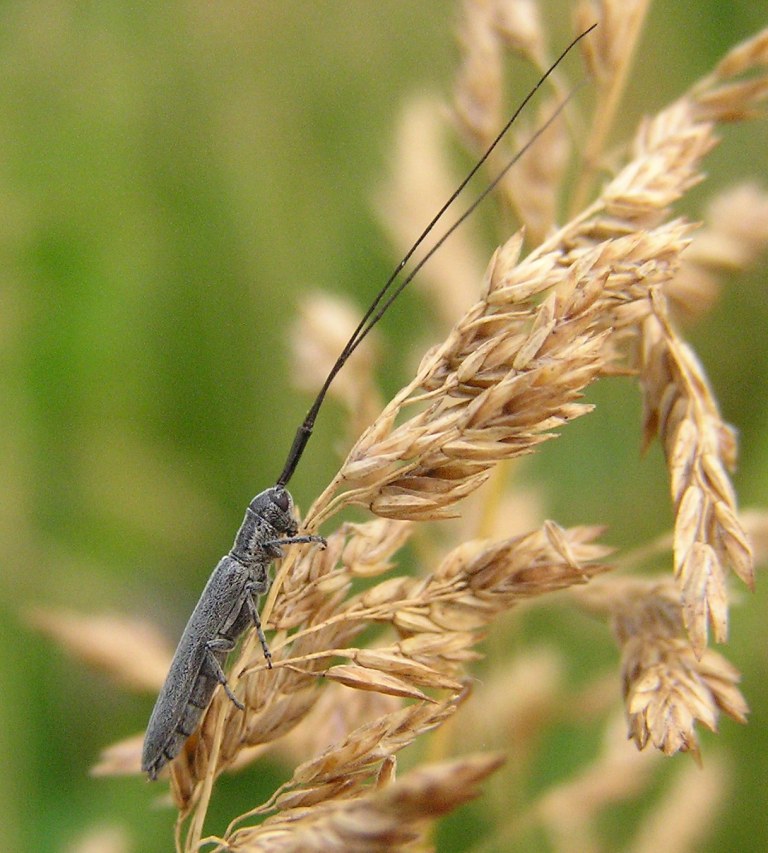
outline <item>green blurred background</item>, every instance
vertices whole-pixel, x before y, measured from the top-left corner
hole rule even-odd
[[[1,848],[16,851],[64,850],[96,823],[127,826],[136,851],[170,849],[172,812],[152,807],[159,790],[136,778],[97,781],[87,775],[102,746],[142,729],[155,697],[133,696],[82,666],[26,626],[21,612],[35,605],[149,616],[175,640],[220,554],[229,546],[248,499],[273,481],[308,400],[287,383],[288,329],[309,286],[349,295],[363,307],[395,260],[372,212],[371,197],[386,176],[395,120],[405,96],[420,92],[449,93],[456,60],[454,2],[144,2],[31,2],[0,5],[0,478],[0,641]],[[602,383],[590,395],[601,407],[546,446],[527,472],[545,483],[550,515],[562,523],[608,522],[611,542],[630,547],[668,528],[670,517],[660,454],[639,459],[639,402],[629,383]],[[742,461],[737,480],[743,506],[763,502],[768,464],[764,275],[734,279],[712,316],[689,332],[709,371],[726,418],[740,427]],[[736,759],[736,787],[708,850],[764,850],[767,842],[768,668],[763,621],[765,585],[733,612],[730,658],[745,674],[744,689],[754,711],[748,728],[724,721],[720,738],[704,737],[704,749],[723,743]],[[625,121],[660,107],[707,70],[728,46],[768,23],[760,3],[703,1],[657,5],[646,29]],[[766,176],[765,122],[726,130],[724,145],[709,160],[710,190],[745,177]],[[305,508],[335,471],[334,412],[330,406],[292,487]],[[257,802],[282,776],[264,762],[253,771],[222,782],[210,829]],[[425,303],[413,292],[384,326],[387,389],[395,389],[407,374],[396,353],[407,346]],[[557,45],[570,32],[560,4],[548,3]],[[462,849],[462,840],[445,831],[443,849]],[[697,190],[685,210],[695,216],[704,194]]]

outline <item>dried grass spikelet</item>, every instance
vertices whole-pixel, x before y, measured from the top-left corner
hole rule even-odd
[[[768,98],[768,77],[763,69],[768,68],[768,29],[764,29],[753,37],[742,42],[731,49],[709,74],[696,83],[689,93],[698,108],[700,118],[722,122],[743,120],[759,116],[760,105]]]
[[[625,83],[626,74],[631,66],[631,54],[636,49],[639,37],[649,6],[648,0],[631,0],[625,3],[614,0],[581,0],[576,8],[576,31],[584,30],[596,20],[600,20],[600,26],[595,32],[596,38],[587,40],[582,47],[585,62],[601,93],[601,98],[605,101],[615,99],[618,95],[606,96],[606,90],[617,89],[620,95]],[[599,105],[598,111],[606,108]]]
[[[496,9],[496,29],[508,47],[527,59],[535,67],[543,71],[547,67],[546,46],[541,20],[541,10],[536,0],[497,0]]]
[[[658,754],[637,752],[627,747],[619,721],[611,719],[606,729],[603,748],[592,764],[576,775],[547,789],[533,806],[525,823],[539,822],[549,837],[552,849],[562,851],[603,849],[606,843],[599,824],[600,817],[612,806],[635,796],[647,788],[653,774],[661,768]],[[700,848],[727,802],[726,795],[731,772],[721,755],[709,755],[705,767],[687,763],[679,764],[673,777],[653,806],[647,809],[633,836],[623,848],[631,853],[652,853],[661,849],[668,853],[683,853]]]
[[[347,799],[336,799],[308,808],[294,807],[266,820],[261,826],[236,830],[218,850],[271,852],[352,851],[360,853],[381,853],[388,850],[431,849],[423,846],[427,840],[424,834],[426,823],[448,812],[478,795],[476,786],[503,763],[503,756],[478,754],[415,769],[397,781]]]
[[[582,146],[581,166],[571,198],[570,209],[572,213],[579,211],[585,204],[596,176],[604,166],[604,153],[633,65],[633,59],[650,4],[647,0],[597,0],[581,0],[576,9],[576,27],[582,30],[598,19],[601,24],[595,32],[596,38],[585,40],[581,46],[585,64],[595,85],[597,101],[586,141]]]
[[[481,151],[487,149],[502,123],[502,44],[496,26],[496,0],[465,0],[463,7],[464,12],[459,33],[459,43],[462,54],[462,62],[457,75],[454,93],[455,110],[461,132],[472,148]]]
[[[697,231],[690,248],[685,254],[680,271],[665,291],[672,313],[687,320],[697,319],[711,308],[719,293],[719,278],[722,273],[743,270],[753,265],[768,243],[768,194],[753,183],[747,182],[728,188],[717,195],[707,206],[704,218],[704,226]]]
[[[26,614],[28,624],[52,638],[63,648],[89,665],[104,672],[131,689],[154,692],[161,687],[166,675],[172,652],[158,630],[146,620],[122,617],[115,614],[94,616],[82,613],[42,608],[30,609]]]
[[[500,662],[484,675],[481,683],[473,687],[471,701],[466,702],[454,724],[460,727],[462,747],[468,750],[486,748],[503,748],[510,743],[515,744],[515,768],[525,767],[527,762],[533,760],[542,737],[563,706],[566,677],[566,662],[556,649],[549,647],[527,648],[525,654]]]
[[[280,789],[275,798],[276,804],[282,808],[294,808],[328,799],[329,790],[343,790],[348,795],[365,787],[363,783],[374,779],[383,760],[390,758],[420,735],[435,728],[454,714],[461,697],[441,702],[417,702],[380,717],[367,724],[356,727],[347,737],[316,757],[302,763],[295,770],[291,779]]]
[[[527,822],[540,824],[549,838],[553,849],[563,851],[600,849],[597,839],[597,818],[607,807],[629,799],[644,790],[659,757],[652,753],[641,753],[627,748],[626,743],[620,732],[620,720],[613,719],[608,722],[600,751],[595,760],[575,774],[545,790],[533,804],[526,818]]]
[[[473,0],[465,4],[460,30],[462,59],[455,85],[453,112],[456,126],[476,154],[482,153],[494,138],[502,121],[499,106],[502,100],[503,80],[501,69],[504,49],[521,56],[540,73],[550,64],[537,5],[527,0]],[[535,145],[523,156],[512,174],[507,175],[500,185],[500,197],[516,215],[531,245],[539,243],[554,225],[560,196],[562,175],[572,152],[570,142],[563,123],[555,122],[540,135]],[[490,174],[498,174],[511,156],[511,150],[520,150],[532,135],[535,127],[540,127],[553,112],[553,102],[540,107],[535,123],[520,117],[510,146],[502,142],[489,158],[487,166]],[[560,102],[569,88],[556,68],[549,81]]]
[[[704,239],[697,241],[696,252],[697,261],[722,269],[737,270],[745,268],[754,262],[759,253],[763,252],[768,242],[768,192],[751,182],[745,182],[729,188],[718,194],[707,207],[708,227]]]
[[[357,726],[368,724],[400,709],[402,704],[399,697],[379,692],[347,689],[342,683],[329,683],[322,692],[313,708],[306,718],[303,725],[297,727],[274,744],[271,754],[274,760],[283,761],[286,766],[295,766],[306,760],[307,756],[320,754],[342,741],[347,734]]]
[[[768,512],[764,509],[753,508],[741,511],[739,517],[750,539],[755,557],[755,563],[759,565],[768,563]]]
[[[683,853],[704,848],[722,812],[727,808],[729,784],[733,775],[732,769],[722,755],[707,756],[707,765],[703,767],[688,763],[679,768],[671,785],[665,790],[664,795],[643,820],[631,844],[627,849],[628,853],[656,853],[660,850],[670,853]]]
[[[546,56],[547,52],[539,5],[535,0],[497,0],[495,26],[508,48],[523,56],[536,68],[544,70],[548,64]]]
[[[524,227],[526,235],[531,244],[538,244],[550,233],[556,223],[559,210],[562,178],[572,155],[572,147],[564,122],[554,122],[539,136],[534,146],[523,156],[513,174],[508,174],[502,183],[501,188],[510,206]],[[516,149],[521,150],[533,135],[536,128],[541,127],[556,108],[558,101],[551,99],[538,108],[535,120],[520,119],[514,137]]]
[[[135,775],[141,773],[141,753],[144,736],[144,732],[140,733],[111,744],[102,749],[97,762],[90,769],[90,775],[97,777],[103,777],[129,775]]]
[[[126,829],[122,825],[98,824],[90,827],[63,848],[61,853],[129,853],[134,847]]]
[[[668,755],[682,750],[698,755],[698,739],[695,730],[697,721],[714,731],[721,711],[740,723],[745,723],[748,707],[737,686],[740,677],[738,671],[721,655],[707,648],[698,655],[686,634],[682,619],[677,589],[671,580],[632,580],[623,578],[582,591],[579,597],[590,607],[609,614],[615,635],[622,652],[622,674],[629,735],[641,750],[649,743]]]
[[[452,505],[480,485],[496,462],[530,452],[549,436],[547,431],[591,410],[577,400],[583,388],[607,367],[606,324],[639,301],[647,302],[650,287],[671,277],[677,257],[685,243],[685,228],[676,223],[634,236],[605,240],[588,250],[577,250],[565,258],[562,248],[531,256],[515,268],[512,262],[520,243],[515,239],[503,247],[493,259],[485,297],[459,322],[443,346],[427,354],[414,381],[400,392],[356,443],[336,479],[310,511],[307,522],[315,524],[345,503],[364,504],[381,516],[417,520],[450,516]],[[394,421],[406,407],[427,406],[397,427]],[[532,295],[556,289],[539,305],[529,300]],[[348,490],[333,502],[329,496],[341,485]]]
[[[292,330],[293,380],[296,387],[308,391],[314,391],[322,385],[340,352],[359,322],[359,316],[351,304],[339,298],[320,293],[312,293],[304,296],[299,307],[299,317]],[[348,413],[347,424],[350,434],[355,435],[374,418],[381,407],[381,400],[372,379],[372,367],[375,360],[375,349],[372,339],[367,338],[347,363],[329,390],[329,394],[344,405]]]
[[[448,129],[444,104],[437,99],[422,96],[406,102],[397,124],[390,177],[376,195],[376,208],[397,254],[402,257],[412,246],[415,234],[419,234],[456,187],[459,180],[450,167],[445,144]],[[419,288],[431,298],[431,302],[445,327],[449,327],[475,299],[486,258],[481,252],[472,222],[468,222],[435,255],[419,274]],[[428,238],[413,260],[423,257],[430,244]]]
[[[654,313],[644,321],[641,377],[644,393],[644,429],[646,443],[658,432],[666,454],[675,513],[674,570],[681,590],[684,622],[696,654],[702,654],[707,642],[708,624],[712,624],[716,641],[727,639],[728,605],[725,574],[729,565],[750,588],[755,581],[751,545],[736,512],[736,498],[727,473],[735,464],[735,437],[731,428],[723,422],[701,367],[692,351],[676,335],[668,320],[662,296],[655,295]]]

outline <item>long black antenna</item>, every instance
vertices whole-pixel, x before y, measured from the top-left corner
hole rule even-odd
[[[533,135],[467,209],[448,229],[393,291],[389,292],[402,270],[451,205],[486,161],[537,91],[576,44],[596,27],[596,22],[572,40],[528,93],[498,134],[456,189],[442,206],[395,268],[364,315],[334,364],[305,418],[296,433],[283,470],[277,481],[277,486],[285,486],[293,474],[311,436],[317,415],[333,380],[352,354],[408,284],[455,230],[471,215],[480,204],[495,188],[513,166],[532,146],[562,111],[575,92],[570,93],[550,117]]]

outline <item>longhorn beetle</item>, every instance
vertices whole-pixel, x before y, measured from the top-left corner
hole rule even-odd
[[[490,155],[538,89],[575,44],[595,28],[595,24],[574,39],[530,91],[480,159],[427,226],[384,284],[337,359],[295,436],[283,469],[275,485],[256,495],[250,503],[231,550],[216,566],[185,628],[149,721],[143,747],[142,768],[153,780],[164,765],[177,756],[186,740],[196,728],[219,683],[229,698],[241,711],[245,708],[232,691],[223,670],[224,660],[251,623],[255,628],[269,667],[272,657],[263,632],[258,610],[258,599],[268,591],[270,583],[268,570],[272,561],[283,556],[282,547],[293,544],[325,542],[319,535],[298,535],[298,526],[293,513],[293,501],[286,487],[307,445],[317,416],[331,383],[351,355],[425,263],[498,184],[508,171],[555,119],[565,106],[566,99],[459,218],[453,223],[406,277],[395,285],[399,275],[414,253]]]

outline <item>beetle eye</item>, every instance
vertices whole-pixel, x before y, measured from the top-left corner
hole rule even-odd
[[[286,512],[289,510],[290,502],[290,498],[286,490],[280,489],[282,490],[277,491],[271,495],[272,500],[282,511]]]

